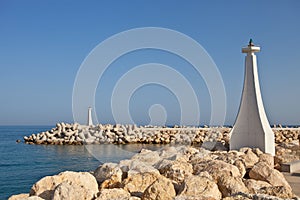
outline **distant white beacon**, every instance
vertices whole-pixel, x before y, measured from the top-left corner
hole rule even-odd
[[[89,126],[93,126],[92,115],[92,109],[90,106],[88,109],[88,114],[87,125]]]

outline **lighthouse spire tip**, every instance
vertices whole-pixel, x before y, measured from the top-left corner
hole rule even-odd
[[[249,46],[254,46],[252,38],[250,38],[249,43],[248,47]]]

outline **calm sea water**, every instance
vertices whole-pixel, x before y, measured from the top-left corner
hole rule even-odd
[[[139,151],[143,148],[154,149],[162,148],[161,146],[153,145],[125,145],[121,146],[111,145],[97,145],[77,146],[65,145],[61,146],[51,145],[32,145],[24,144],[23,142],[23,136],[41,132],[53,128],[49,126],[0,126],[0,199],[6,199],[13,194],[24,193],[29,193],[30,189],[33,184],[44,176],[57,174],[60,172],[68,170],[73,171],[91,171],[96,169],[101,163],[108,162],[117,162],[122,159],[130,158],[135,153]],[[22,143],[16,143],[17,138],[18,139],[22,140]]]

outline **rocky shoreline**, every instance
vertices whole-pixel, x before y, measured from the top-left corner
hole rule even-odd
[[[143,150],[128,160],[123,160],[118,163],[106,163],[101,165],[93,172],[63,172],[57,175],[44,177],[33,185],[29,194],[21,194],[12,196],[9,200],[25,199],[51,199],[55,200],[62,199],[91,199],[102,200],[106,199],[123,200],[182,200],[203,199],[216,200],[223,199],[227,200],[244,199],[244,200],[251,199],[271,200],[284,199],[299,199],[293,192],[290,186],[284,177],[278,170],[274,168],[274,157],[269,154],[265,154],[258,149],[243,148],[238,151],[210,151],[200,147],[196,148],[189,146],[174,146],[170,147],[166,147],[157,151]]]
[[[276,145],[276,156],[265,154],[258,149],[243,148],[238,151],[229,151],[229,133],[231,129],[226,127],[206,128],[176,127],[172,128],[158,127],[138,127],[134,125],[110,125],[82,126],[78,124],[70,124],[60,123],[49,131],[24,137],[25,142],[31,144],[108,144],[148,143],[163,144],[171,144],[175,146],[169,146],[157,151],[143,150],[128,160],[123,160],[118,163],[106,163],[101,165],[93,172],[63,172],[57,175],[45,177],[33,185],[29,193],[11,196],[10,200],[25,199],[93,199],[102,200],[106,199],[137,200],[141,199],[146,200],[172,199],[179,200],[206,199],[224,199],[228,200],[235,199],[260,199],[264,200],[289,199],[300,199],[293,192],[290,186],[280,171],[283,163],[300,160],[300,145],[299,138],[300,128],[273,128]]]

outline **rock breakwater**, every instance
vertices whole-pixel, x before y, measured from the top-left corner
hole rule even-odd
[[[55,127],[48,131],[43,132],[24,137],[24,141],[29,144],[52,144],[59,145],[70,144],[74,145],[89,144],[116,144],[139,143],[168,144],[174,144],[201,144],[207,141],[216,141],[224,145],[228,144],[230,128],[204,128],[182,127],[167,128],[165,127],[147,127],[132,125],[122,125],[118,124],[114,125],[108,124],[105,125],[99,124],[95,126],[85,126],[77,124],[59,123]]]

